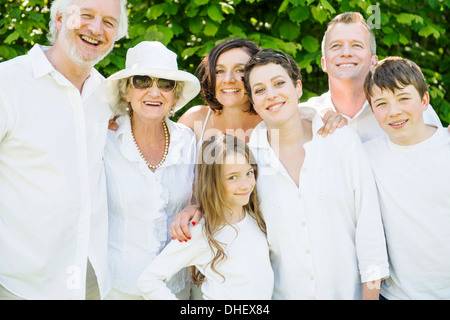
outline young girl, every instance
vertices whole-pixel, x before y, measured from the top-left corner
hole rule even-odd
[[[196,176],[194,186],[194,194],[204,214],[198,225],[191,227],[192,240],[188,242],[172,241],[151,263],[138,279],[138,287],[146,299],[176,299],[175,295],[168,289],[165,283],[176,273],[185,267],[190,266],[192,278],[195,284],[202,283],[203,299],[225,299],[271,299],[273,287],[273,273],[270,262],[268,246],[265,233],[265,223],[259,210],[257,193],[255,188],[257,173],[256,163],[247,145],[242,141],[230,135],[218,134],[203,142],[196,169]]]

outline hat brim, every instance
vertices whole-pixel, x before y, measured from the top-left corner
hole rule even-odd
[[[157,78],[161,78],[178,81],[184,83],[183,89],[177,102],[174,107],[175,113],[198,95],[200,91],[200,84],[198,79],[190,73],[180,70],[173,70],[153,68],[128,68],[115,73],[106,79],[105,83],[105,87],[108,98],[113,108],[117,101],[119,86],[119,80],[128,78],[135,75],[148,75]]]

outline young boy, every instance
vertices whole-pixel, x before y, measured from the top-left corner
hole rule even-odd
[[[373,139],[365,144],[377,183],[390,263],[390,277],[384,281],[380,292],[381,298],[392,299],[450,299],[450,134],[446,128],[438,128],[424,124],[423,114],[429,103],[429,95],[424,77],[419,67],[409,60],[397,57],[389,57],[382,61],[370,71],[365,80],[364,90],[376,119],[388,136]]]

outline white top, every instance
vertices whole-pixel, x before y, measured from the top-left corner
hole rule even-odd
[[[303,118],[312,120],[313,140],[303,145],[306,153],[299,180],[299,187],[294,183],[270,146],[267,137],[267,127],[263,121],[253,131],[249,144],[257,160],[260,173],[256,184],[261,200],[261,207],[267,227],[267,236],[270,249],[272,265],[275,274],[274,299],[360,299],[362,295],[362,283],[387,277],[388,271],[386,247],[374,178],[361,142],[355,133],[347,126],[324,138],[316,133],[323,124],[317,113],[312,108],[299,108]]]
[[[361,109],[353,118],[343,115],[348,120],[348,124],[360,137],[362,142],[364,142],[379,136],[386,135],[379,125],[374,116],[368,101],[366,101]],[[332,102],[330,93],[329,91],[319,96],[310,98],[308,101],[299,104],[300,107],[311,107],[316,109],[322,117],[328,109],[337,112]],[[442,124],[438,116],[430,104],[428,108],[423,114],[425,123],[437,126],[442,128]]]
[[[45,49],[36,44],[27,54],[0,64],[0,170],[0,253],[0,284],[11,292],[26,299],[84,299],[88,256],[96,273],[102,298],[109,290],[109,277],[107,265],[107,211],[105,178],[102,160],[109,118],[111,114],[103,87],[104,79],[94,68],[84,85],[82,93],[57,71],[53,67],[44,54]]]
[[[266,300],[271,298],[273,287],[273,275],[269,258],[269,250],[265,234],[261,231],[252,217],[248,213],[244,219],[232,226],[226,225],[215,235],[215,239],[223,243],[227,256],[226,260],[219,262],[215,268],[224,276],[225,280],[218,274],[211,269],[210,262],[213,257],[213,251],[209,246],[203,228],[204,221],[202,218],[199,224],[190,228],[192,240],[180,243],[178,240],[174,240],[154,259],[141,276],[138,282],[138,286],[146,299],[177,299],[167,288],[164,282],[168,280],[179,270],[185,267],[195,265],[199,271],[205,275],[205,281],[201,287],[204,300]]]
[[[383,137],[365,143],[372,165],[378,186],[383,221],[385,228],[390,264],[390,278],[385,280],[380,293],[388,299],[450,299],[450,134],[446,128],[441,128],[431,137],[424,141],[415,145],[407,146],[400,146]]]
[[[114,288],[129,294],[139,294],[136,283],[139,276],[145,268],[167,244],[171,238],[169,234],[169,228],[174,216],[189,204],[192,194],[196,149],[196,139],[194,133],[184,125],[173,122],[166,118],[166,121],[170,135],[170,143],[167,158],[159,168],[152,172],[141,157],[132,137],[130,120],[129,116],[121,116],[116,120],[119,125],[118,131],[109,131],[105,153],[105,163],[108,191],[109,219],[109,247],[108,255],[113,284]],[[189,277],[186,269],[174,278],[170,285],[171,289],[176,293],[183,289]]]

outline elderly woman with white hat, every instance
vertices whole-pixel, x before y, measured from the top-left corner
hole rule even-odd
[[[117,131],[109,131],[105,153],[105,168],[107,179],[109,215],[109,247],[108,256],[112,279],[112,288],[107,299],[141,299],[136,282],[142,271],[166,245],[170,241],[169,227],[174,215],[188,205],[191,199],[196,151],[196,136],[187,126],[170,121],[168,117],[195,97],[200,91],[199,81],[194,75],[178,69],[176,55],[159,42],[153,41],[145,41],[128,50],[125,69],[118,72],[109,77],[105,84],[112,106],[116,111],[119,127]],[[172,278],[169,288],[181,299],[188,299],[190,292],[190,281],[188,271],[184,270]]]

